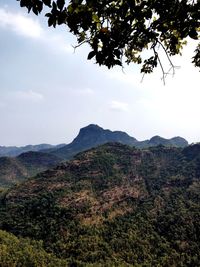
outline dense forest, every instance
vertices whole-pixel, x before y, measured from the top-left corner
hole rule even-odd
[[[56,168],[44,172],[6,191],[1,191],[0,229],[4,230],[0,232],[0,266],[141,266],[199,266],[200,258],[200,155],[200,145],[196,144],[183,148],[178,148],[159,146],[141,150],[117,143],[109,143],[79,154],[71,161],[60,164]]]

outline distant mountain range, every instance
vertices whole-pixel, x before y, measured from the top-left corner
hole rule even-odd
[[[139,141],[135,138],[130,136],[126,133],[121,131],[114,131],[106,130],[94,124],[91,124],[81,129],[78,135],[70,144],[63,146],[59,148],[51,148],[42,151],[53,154],[63,159],[71,159],[75,155],[80,152],[110,142],[116,142],[124,144],[138,148],[145,148],[153,146],[162,145],[167,146],[184,147],[188,145],[188,141],[181,137],[174,137],[170,139],[166,139],[159,136],[155,136],[148,140],[143,141]]]
[[[0,146],[0,157],[5,156],[11,157],[15,157],[23,153],[31,151],[36,151],[34,152],[40,151],[46,149],[54,148],[57,149],[67,144],[52,145],[48,144],[40,144],[38,145],[28,145],[20,147],[12,146]]]
[[[0,157],[5,156],[15,157],[23,153],[30,151],[41,152],[53,154],[63,159],[70,159],[76,154],[82,151],[110,142],[116,142],[124,144],[131,146],[135,146],[137,148],[145,148],[160,145],[169,146],[184,147],[188,145],[188,141],[181,137],[174,137],[170,139],[166,139],[159,136],[155,136],[148,140],[143,141],[139,141],[135,138],[130,136],[126,133],[121,131],[113,131],[101,128],[99,125],[91,124],[81,129],[78,135],[70,144],[49,145],[51,144],[28,145],[21,147],[9,146],[11,147],[0,146]]]

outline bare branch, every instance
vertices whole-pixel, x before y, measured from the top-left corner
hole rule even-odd
[[[83,41],[82,42],[75,46],[72,45],[72,46],[74,50],[74,52],[75,54],[75,50],[79,47],[85,43],[87,43],[91,40],[89,39],[87,39]]]

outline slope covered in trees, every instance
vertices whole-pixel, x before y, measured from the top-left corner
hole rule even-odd
[[[11,232],[17,235],[43,241],[45,250],[51,252],[65,260],[69,266],[184,266],[199,266],[200,258],[200,243],[199,239],[200,225],[200,148],[199,144],[182,149],[178,148],[169,148],[160,146],[144,150],[140,150],[119,144],[110,143],[77,155],[74,160],[60,165],[53,170],[42,173],[36,177],[27,181],[3,194],[1,198],[0,225],[1,229]]]
[[[32,151],[24,153],[14,158],[8,157],[0,157],[0,187],[9,187],[22,181],[27,178],[35,175],[40,172],[56,166],[60,161],[61,163],[61,159],[53,155],[45,153],[39,152],[30,152]]]
[[[33,241],[27,238],[26,239],[22,238],[18,238],[12,234],[0,230],[0,267],[15,267],[17,266],[26,267],[30,266],[35,267],[44,267],[42,266],[51,267],[63,267],[67,266],[66,261],[58,259],[52,254],[48,253],[43,249],[42,242]]]

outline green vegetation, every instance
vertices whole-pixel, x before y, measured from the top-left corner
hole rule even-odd
[[[53,255],[45,252],[42,246],[42,242],[33,241],[27,238],[26,239],[22,238],[18,238],[11,234],[0,230],[0,267],[14,267],[19,266],[23,267],[27,266],[38,267],[53,267],[57,266],[58,267],[62,267],[67,266],[66,261],[58,259]]]
[[[48,26],[67,25],[69,29],[77,38],[78,46],[84,43],[89,44],[91,51],[88,55],[88,59],[94,58],[99,65],[104,65],[110,68],[116,65],[122,66],[123,62],[142,64],[141,71],[145,73],[151,73],[159,64],[163,72],[163,79],[168,70],[164,70],[162,65],[161,50],[163,50],[169,60],[172,70],[175,67],[171,61],[170,57],[181,53],[183,47],[186,43],[186,39],[199,40],[200,16],[199,18],[200,6],[199,1],[183,0],[179,1],[175,0],[164,1],[154,0],[144,0],[146,1],[134,0],[119,1],[99,0],[94,1],[88,0],[73,0],[69,1],[61,0],[19,0],[21,7],[27,7],[29,12],[33,11],[37,16],[44,8],[47,12]],[[200,46],[198,44],[192,61],[196,67],[200,67]],[[141,53],[147,49],[152,52],[150,58],[148,53]]]
[[[52,257],[60,258],[69,266],[133,266],[144,267],[151,266],[178,267],[199,266],[200,258],[200,170],[199,166],[200,152],[200,145],[195,145],[184,148],[173,148],[160,146],[142,150],[115,143],[110,143],[77,155],[72,161],[59,165],[54,169],[43,173],[3,193],[1,198],[0,225],[2,230],[13,233],[24,242],[30,242],[30,247],[40,243],[40,253],[44,254],[43,260],[50,252]],[[25,263],[24,266],[32,266]],[[57,262],[54,266],[60,266]],[[17,257],[14,252],[13,257]]]
[[[33,176],[40,172],[44,171],[50,168],[55,167],[60,161],[61,163],[61,159],[53,155],[45,153],[39,152],[34,152],[30,151],[30,152],[23,153],[20,155],[14,158],[10,157],[0,157],[0,187],[11,187],[12,185],[17,184],[26,179],[29,177]]]

